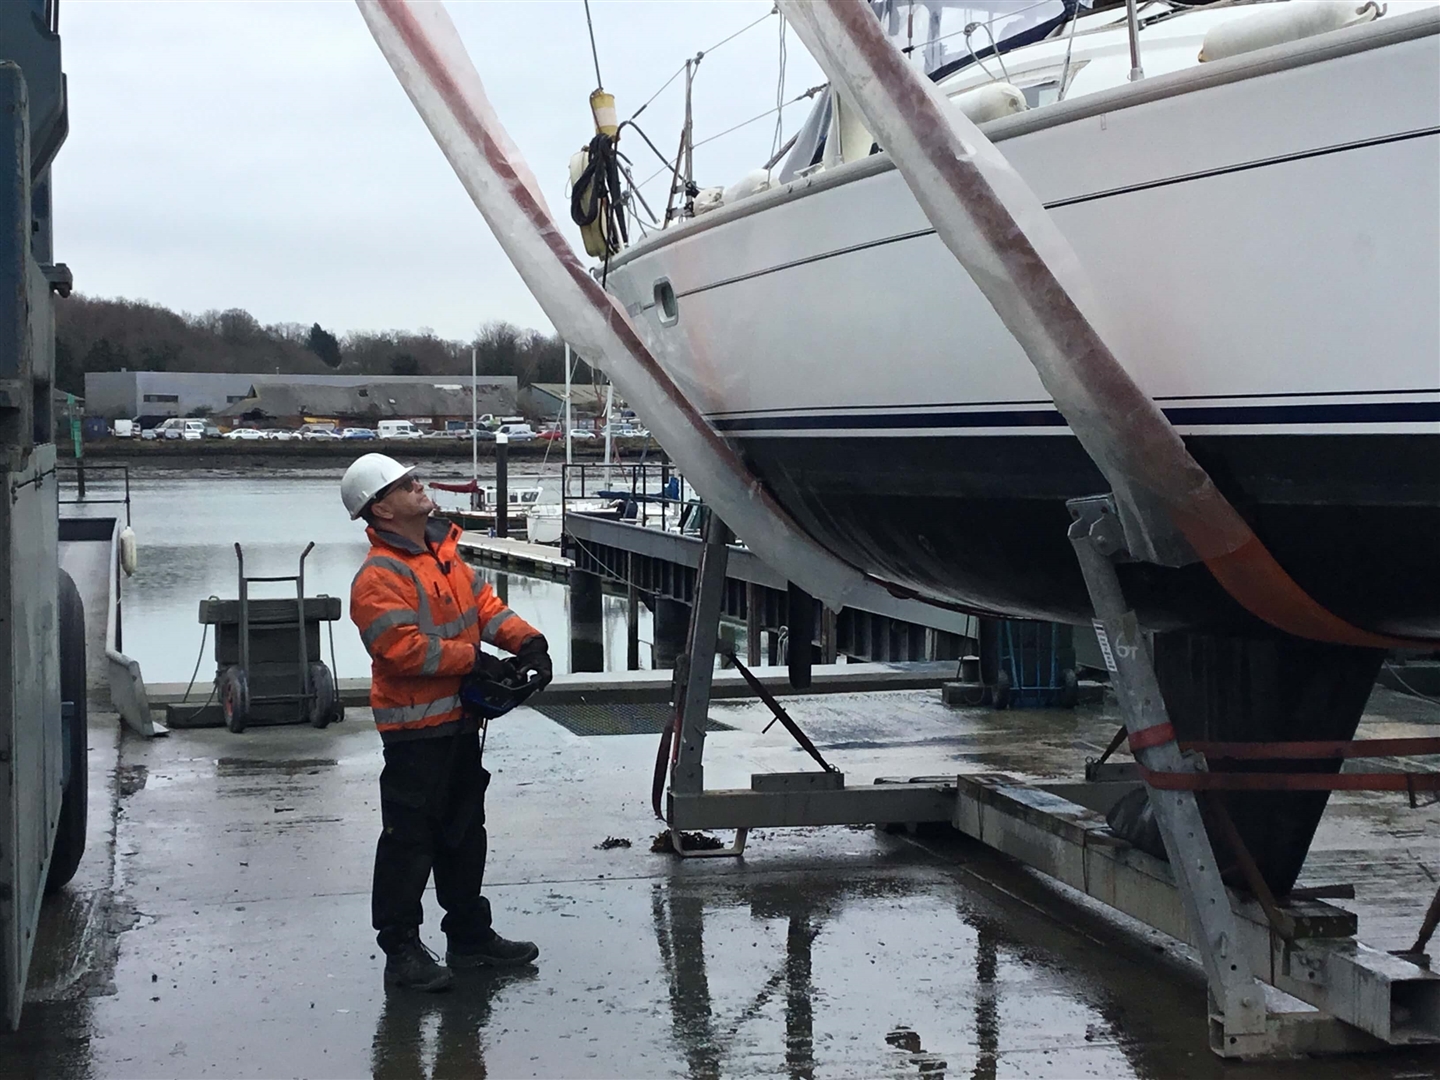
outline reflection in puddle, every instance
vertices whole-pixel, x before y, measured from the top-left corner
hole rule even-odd
[[[1066,1068],[1106,1075],[1146,1074],[1112,1038],[1096,1040],[1093,1032],[1113,1030],[1099,1003],[1105,998],[1072,985],[1072,975],[1038,958],[1003,920],[973,913],[968,896],[960,906],[943,887],[887,878],[837,878],[826,875],[805,881],[707,882],[702,892],[673,880],[652,886],[651,914],[668,992],[673,1037],[692,1078],[759,1073],[783,1060],[783,1075],[799,1080],[832,1073],[837,1065],[858,1075],[945,1077],[964,1074],[976,1080],[995,1080],[1002,1055],[1033,1053],[1051,1075],[1070,1075]]]

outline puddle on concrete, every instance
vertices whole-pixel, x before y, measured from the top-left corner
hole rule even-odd
[[[148,773],[147,767],[143,765],[122,765],[117,770],[117,785],[119,798],[125,799],[144,789],[147,783]]]

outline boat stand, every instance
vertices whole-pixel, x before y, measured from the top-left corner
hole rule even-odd
[[[676,852],[683,856],[742,856],[750,828],[853,824],[945,823],[1057,881],[1197,949],[1209,984],[1210,1048],[1221,1057],[1251,1059],[1380,1050],[1390,1046],[1440,1044],[1440,974],[1430,971],[1423,956],[1382,952],[1356,940],[1357,917],[1321,898],[1344,895],[1344,887],[1296,891],[1278,902],[1257,880],[1254,898],[1225,886],[1193,790],[1148,790],[1170,859],[1165,861],[1139,850],[1110,831],[1104,815],[1118,799],[1146,781],[1112,767],[1081,783],[1031,784],[1000,774],[881,779],[870,785],[846,785],[845,775],[822,761],[820,771],[752,775],[750,789],[704,788],[705,733],[730,534],[720,520],[708,512],[686,652],[676,670],[675,723],[663,743],[656,784],[670,774],[664,809]],[[1098,635],[1138,765],[1151,773],[1191,773],[1203,768],[1203,759],[1182,753],[1170,726],[1145,636],[1121,589],[1114,563],[1128,558],[1112,499],[1107,496],[1073,501],[1071,538],[1094,604]],[[685,850],[681,830],[736,830],[736,842],[721,849]],[[774,700],[767,703],[793,733],[793,724]]]
[[[742,855],[748,829],[766,827],[937,822],[949,823],[953,815],[956,788],[953,782],[846,786],[844,773],[833,771],[754,774],[749,789],[705,790],[703,761],[706,727],[730,539],[729,529],[712,512],[705,512],[704,537],[687,640],[686,661],[677,672],[675,695],[676,722],[669,766],[669,784],[665,815],[677,853],[687,856]],[[676,840],[683,830],[735,829],[738,837],[732,846],[716,850],[686,851]]]

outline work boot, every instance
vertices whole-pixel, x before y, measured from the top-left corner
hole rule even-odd
[[[403,941],[392,951],[387,952],[384,974],[384,982],[387,987],[413,989],[428,992],[442,991],[450,987],[452,979],[451,971],[439,964],[437,956],[416,937]]]
[[[452,941],[447,949],[446,961],[449,966],[456,969],[487,967],[503,968],[524,966],[533,962],[538,956],[538,948],[534,943],[526,941],[511,941],[496,934],[483,943]]]

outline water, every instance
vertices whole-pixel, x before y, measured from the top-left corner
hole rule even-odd
[[[123,650],[138,662],[147,682],[188,682],[200,651],[203,627],[198,622],[199,601],[211,595],[230,599],[238,595],[235,542],[243,546],[247,576],[295,574],[300,552],[310,540],[316,543],[305,564],[306,593],[341,597],[342,619],[333,624],[335,663],[340,678],[370,677],[370,662],[348,613],[349,586],[369,547],[361,524],[349,520],[339,500],[339,484],[343,468],[283,468],[272,466],[178,469],[141,465],[130,468],[131,516],[139,547],[138,572],[123,584]],[[476,568],[508,604],[549,639],[557,673],[569,671],[569,593],[564,583]],[[607,595],[603,600],[606,670],[625,667],[625,599]],[[527,462],[510,465],[512,487],[542,485],[541,502],[559,501],[560,467]],[[119,498],[123,491],[118,481],[93,477],[87,485],[88,499]],[[640,606],[641,667],[650,667],[651,615]],[[206,641],[196,685],[207,688],[214,673],[212,642]],[[81,508],[65,506],[65,514],[123,515],[123,507],[95,503]],[[463,478],[469,465],[438,463],[425,474],[432,478]],[[251,596],[293,596],[292,585],[252,585]],[[466,496],[435,493],[442,505],[461,505]],[[74,488],[67,488],[61,497],[74,498]],[[329,642],[321,637],[327,663]]]

